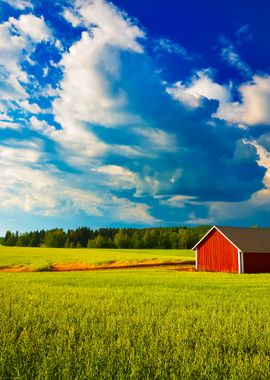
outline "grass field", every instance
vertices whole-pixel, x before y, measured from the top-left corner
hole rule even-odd
[[[270,379],[270,275],[240,275],[209,273],[179,272],[163,269],[143,269],[87,272],[53,273],[0,273],[0,379],[7,379],[163,379]]]
[[[21,268],[39,271],[50,270],[54,265],[59,264],[75,263],[88,264],[94,267],[99,267],[110,264],[121,264],[149,262],[163,263],[194,260],[194,253],[189,250],[156,250],[112,249],[84,249],[44,248],[10,247],[0,246],[0,268]]]

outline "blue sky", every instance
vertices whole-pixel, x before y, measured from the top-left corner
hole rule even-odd
[[[106,226],[163,226],[209,224],[269,226],[270,194],[270,48],[269,44],[270,28],[268,20],[270,5],[268,1],[198,1],[180,2],[175,0],[161,1],[86,0],[62,1],[1,0],[0,5],[0,212],[0,234],[9,229],[23,231],[33,229],[60,227],[69,228],[85,225],[95,228]]]

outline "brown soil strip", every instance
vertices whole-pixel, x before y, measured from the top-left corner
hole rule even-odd
[[[152,267],[161,267],[189,265],[194,265],[194,261],[190,261],[178,262],[180,261],[172,262],[145,261],[147,262],[122,263],[117,262],[109,263],[98,265],[93,264],[77,263],[64,263],[54,264],[51,269],[51,271],[94,271],[99,270],[120,269],[127,269],[131,268],[132,269]]]
[[[117,262],[105,263],[100,265],[96,264],[78,263],[79,262],[71,263],[57,263],[52,265],[48,270],[42,268],[42,271],[55,272],[85,271],[109,270],[118,269],[134,269],[147,268],[162,267],[171,268],[175,270],[182,271],[193,271],[195,262],[193,260],[189,261],[185,261],[179,262],[180,261],[161,262],[152,260],[154,261],[135,262],[125,263]],[[36,269],[27,267],[0,267],[0,272],[37,272],[40,270]]]
[[[0,270],[0,272],[32,272],[36,271],[35,269],[26,267],[1,267]]]

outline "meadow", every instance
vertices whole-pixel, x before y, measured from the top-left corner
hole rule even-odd
[[[150,264],[179,262],[190,261],[194,260],[194,253],[189,250],[181,250],[137,249],[86,249],[82,248],[78,249],[52,248],[11,247],[0,246],[0,270],[9,268],[33,271],[44,271],[53,269],[53,267],[59,264],[73,264],[73,266],[79,268],[79,263],[82,267],[96,268],[104,266],[126,264],[126,265],[147,263]]]
[[[157,268],[151,269],[56,273],[52,272],[20,273],[0,273],[0,379],[6,379],[123,379],[270,379],[270,275],[244,275],[186,272]]]

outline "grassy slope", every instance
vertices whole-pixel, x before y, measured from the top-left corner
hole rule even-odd
[[[240,275],[205,273],[188,273],[165,270],[128,270],[111,272],[49,273],[0,273],[0,378],[39,379],[165,379],[270,379],[270,296],[270,275]]]
[[[123,263],[140,261],[155,260],[164,262],[190,260],[194,259],[194,253],[188,250],[144,250],[100,249],[66,249],[62,248],[58,249],[52,248],[32,248],[10,247],[2,247],[0,249],[0,268],[7,267],[17,267],[21,266],[39,270],[44,270],[57,263],[73,263],[77,262],[99,265],[114,261]]]

